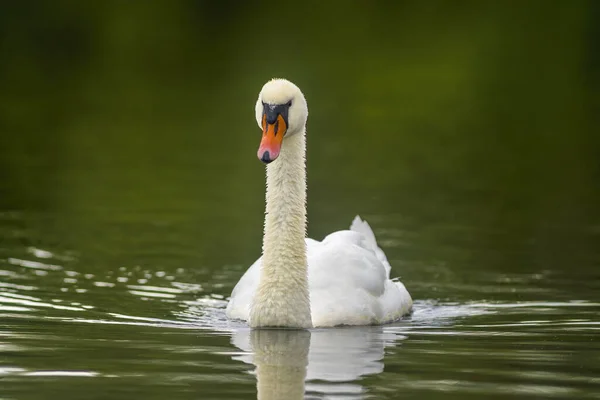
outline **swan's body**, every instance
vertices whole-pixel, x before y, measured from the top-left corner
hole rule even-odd
[[[377,245],[374,234],[368,224],[357,216],[349,230],[332,233],[321,242],[305,238],[306,218],[305,125],[308,113],[304,97],[298,88],[287,80],[277,79],[266,83],[259,95],[256,107],[257,122],[264,130],[258,157],[267,163],[267,184],[265,228],[263,244],[263,255],[248,270],[234,288],[227,310],[228,318],[247,320],[252,327],[287,327],[300,328],[380,324],[392,321],[411,311],[412,299],[402,283],[390,281],[390,266],[383,252]]]
[[[309,238],[305,239],[308,257],[308,281],[312,322],[314,327],[328,327],[340,325],[366,325],[379,324],[394,321],[410,311],[412,304],[411,297],[401,282],[394,282],[389,279],[390,267],[383,252],[377,247],[373,233],[367,223],[356,217],[350,230],[333,232],[320,242]],[[263,256],[247,270],[234,289],[226,311],[230,318],[248,320],[250,316],[250,308],[259,285]]]

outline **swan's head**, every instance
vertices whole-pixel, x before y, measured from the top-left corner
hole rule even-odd
[[[298,87],[285,79],[273,79],[265,84],[259,94],[255,109],[257,123],[263,132],[257,158],[267,164],[275,160],[279,154],[285,138],[297,134],[303,134],[308,114],[307,105],[304,96]]]

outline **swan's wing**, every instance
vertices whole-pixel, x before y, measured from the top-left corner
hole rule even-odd
[[[226,314],[228,318],[234,319],[238,319],[246,321],[249,319],[250,309],[251,302],[259,282],[260,274],[260,266],[262,261],[262,257],[259,257],[248,269],[240,279],[233,290],[226,309]]]
[[[367,222],[355,217],[350,230],[334,232],[309,250],[308,254],[310,291],[313,322],[314,326],[361,325],[388,322],[396,319],[409,312],[412,306],[412,300],[402,283],[390,281],[389,276],[391,267],[384,253],[377,245],[374,234]]]
[[[383,295],[379,300],[382,306],[384,315],[390,316],[390,318],[395,319],[409,312],[412,307],[412,299],[403,283],[398,280],[394,281],[390,280],[391,266],[384,252],[377,244],[375,236],[373,231],[368,223],[357,215],[354,219],[350,227],[351,230],[361,233],[365,238],[367,244],[373,251],[386,270],[386,288]],[[397,313],[399,309],[401,314],[394,317]]]

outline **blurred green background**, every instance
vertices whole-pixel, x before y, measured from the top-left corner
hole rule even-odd
[[[387,244],[400,246],[404,258],[426,261],[454,258],[483,268],[520,269],[527,265],[588,270],[598,263],[596,248],[600,232],[600,139],[598,133],[600,42],[600,6],[595,1],[474,1],[470,2],[372,1],[244,2],[226,1],[27,1],[2,3],[0,14],[0,210],[19,215],[5,220],[34,232],[21,240],[76,251],[90,263],[125,263],[124,256],[138,262],[196,265],[208,262],[211,269],[227,263],[248,264],[259,254],[264,197],[264,170],[254,155],[261,135],[252,115],[255,98],[263,83],[272,77],[286,77],[300,86],[308,100],[309,234],[316,238],[347,225],[357,212],[369,218],[376,229],[388,233]]]
[[[272,77],[287,77],[302,89],[308,101],[308,234],[315,239],[348,226],[357,213],[369,221],[393,268],[415,299],[415,314],[397,324],[370,330],[372,338],[361,329],[330,331],[331,346],[314,336],[311,359],[309,369],[323,371],[316,392],[385,398],[568,398],[597,398],[599,370],[600,208],[600,2],[572,0],[476,1],[345,1],[23,0],[0,2],[0,337],[0,392],[13,399],[80,398],[254,398],[256,381],[234,337],[244,328],[230,330],[224,315],[225,300],[244,271],[260,254],[264,212],[265,168],[255,155],[261,135],[254,119],[254,105],[261,86]],[[346,366],[357,372],[340,383],[325,382]],[[281,353],[284,361],[298,355]]]

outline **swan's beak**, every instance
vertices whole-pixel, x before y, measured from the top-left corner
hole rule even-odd
[[[287,130],[287,124],[285,118],[281,114],[277,114],[274,118],[269,118],[266,111],[263,115],[262,123],[263,131],[262,139],[257,154],[260,160],[267,164],[275,160],[278,156],[281,149],[283,138]]]

